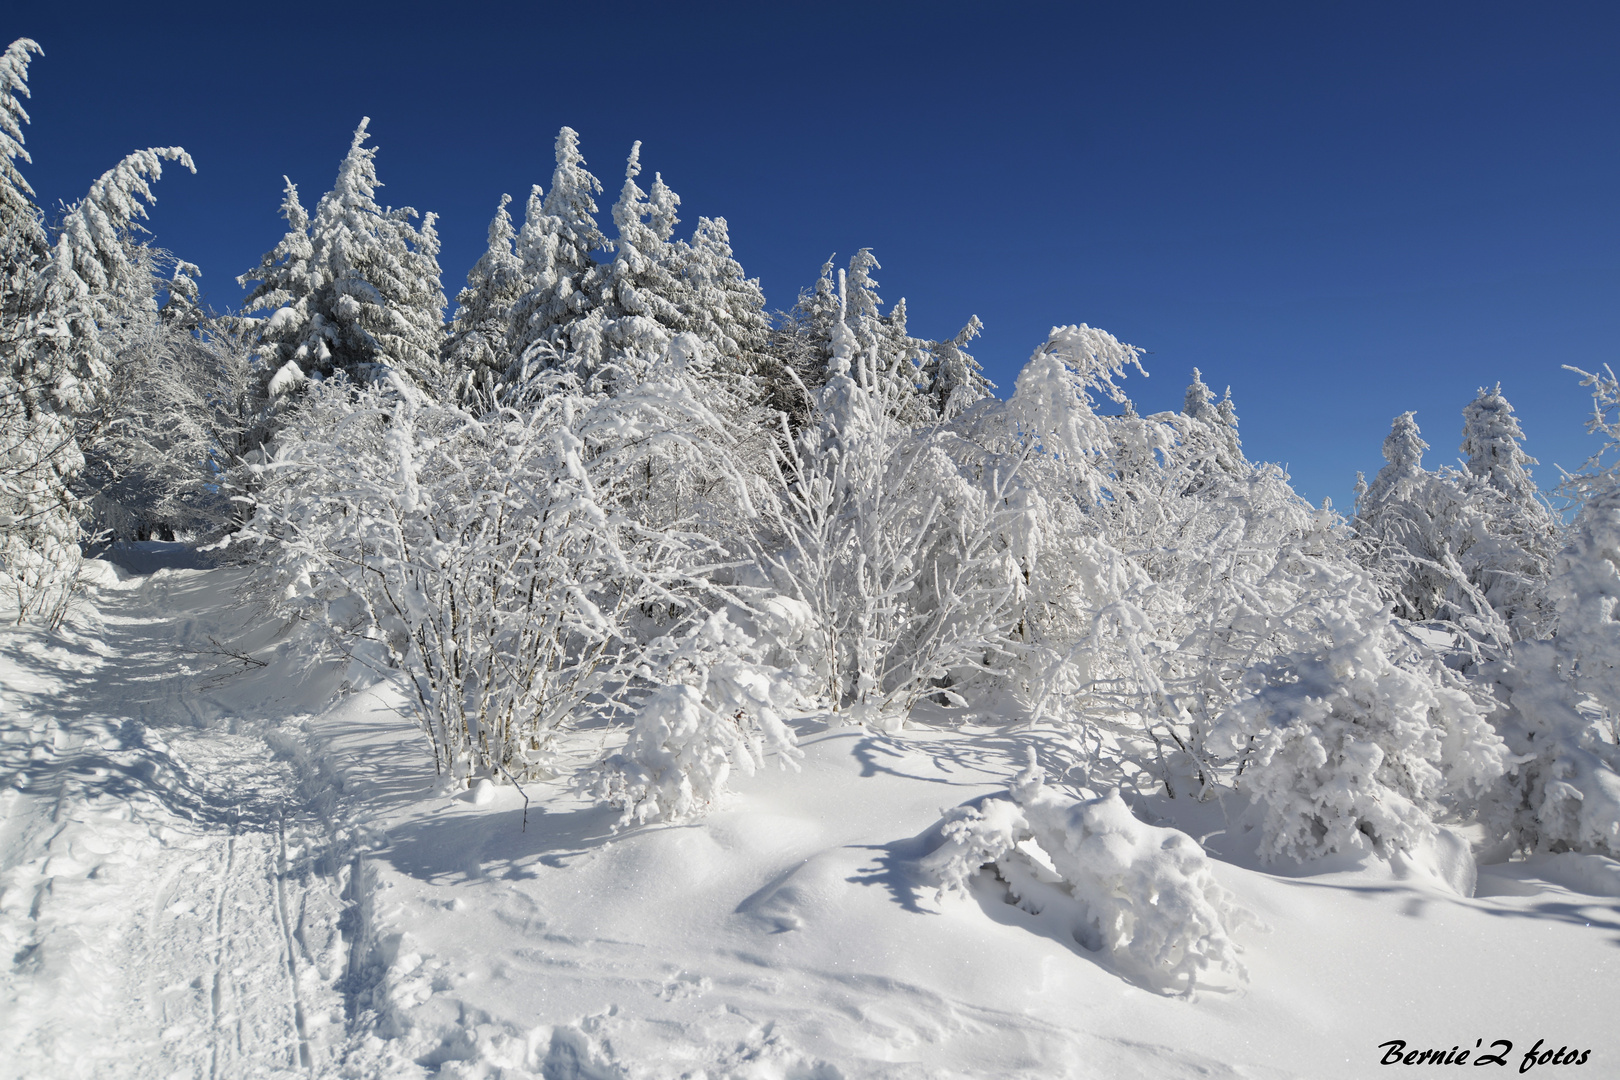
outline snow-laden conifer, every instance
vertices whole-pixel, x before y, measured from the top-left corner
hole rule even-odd
[[[1620,383],[1608,368],[1598,373],[1580,372],[1593,395],[1594,409],[1587,429],[1604,437],[1603,445],[1581,472],[1567,476],[1560,490],[1580,507],[1554,560],[1546,591],[1556,612],[1556,632],[1540,640],[1516,642],[1508,659],[1491,670],[1506,706],[1498,724],[1520,761],[1498,789],[1494,822],[1516,848],[1547,851],[1575,850],[1620,857],[1620,670],[1620,540],[1620,466],[1616,462],[1620,425],[1613,418],[1620,405]]]
[[[521,261],[514,252],[514,227],[506,208],[512,199],[503,193],[488,229],[486,250],[468,274],[467,285],[457,297],[458,308],[451,323],[445,347],[445,363],[461,394],[489,397],[512,368],[509,340],[513,309],[525,289]]]
[[[682,287],[676,301],[682,312],[682,326],[715,346],[725,368],[737,372],[757,372],[770,334],[770,321],[765,312],[765,299],[757,278],[749,278],[734,256],[725,218],[700,217],[689,242],[681,246],[678,256]]]
[[[1493,670],[1507,706],[1498,724],[1519,761],[1499,790],[1493,821],[1517,849],[1549,851],[1575,850],[1620,857],[1620,750],[1616,749],[1620,712],[1620,641],[1613,612],[1620,603],[1620,574],[1614,558],[1620,544],[1620,500],[1612,490],[1594,493],[1584,504],[1570,530],[1568,542],[1557,557],[1549,589],[1557,605],[1556,637],[1515,643],[1509,660]]]
[[[26,271],[15,271],[17,284],[27,280],[33,296],[18,300],[18,313],[10,324],[0,398],[5,430],[0,436],[0,518],[3,570],[14,590],[19,617],[47,609],[59,613],[79,566],[79,500],[70,489],[84,464],[78,424],[80,416],[106,402],[120,344],[157,315],[150,256],[139,240],[146,205],[154,201],[149,181],[160,178],[164,159],[195,169],[184,150],[174,147],[135,151],[95,181],[85,197],[67,208],[47,254]],[[9,78],[17,78],[16,46],[7,52]],[[28,229],[26,214],[16,220],[20,229]]]
[[[1552,616],[1546,588],[1553,557],[1559,545],[1560,525],[1541,496],[1527,466],[1537,463],[1523,449],[1524,434],[1499,384],[1492,389],[1480,388],[1477,397],[1464,408],[1463,452],[1468,476],[1463,487],[1484,528],[1462,558],[1465,572],[1518,640],[1542,636],[1550,626]]]
[[[270,312],[260,323],[260,349],[268,393],[274,398],[299,386],[309,376],[325,377],[340,369],[361,380],[383,377],[384,370],[396,370],[420,386],[433,386],[439,378],[444,300],[439,267],[435,215],[427,214],[419,230],[409,223],[417,214],[412,208],[390,209],[376,203],[375,147],[365,147],[369,118],[361,119],[332,190],[321,199],[312,218],[305,213],[289,180],[282,208],[290,231],[256,268],[237,280],[259,282],[245,304],[245,310]]]
[[[608,244],[596,221],[597,205],[593,196],[603,190],[599,181],[585,167],[577,131],[563,126],[555,140],[555,166],[549,191],[543,194],[538,184],[532,190],[517,247],[527,290],[513,310],[512,353],[516,363],[532,362],[537,347],[546,346],[548,356],[563,356],[571,351],[570,324],[584,316],[596,303],[596,266],[591,254]]]
[[[566,325],[570,358],[589,385],[609,391],[636,383],[686,323],[678,303],[681,286],[676,250],[669,239],[675,225],[679,199],[660,180],[654,185],[661,197],[656,207],[636,181],[641,171],[639,140],[632,146],[621,193],[611,212],[616,231],[611,262],[592,268],[587,277],[595,296],[588,313]]]
[[[1423,469],[1423,454],[1430,446],[1423,438],[1412,411],[1396,417],[1382,447],[1386,462],[1356,504],[1355,527],[1364,546],[1369,567],[1382,580],[1401,617],[1420,621],[1458,613],[1447,601],[1460,571],[1454,572],[1455,551],[1451,540],[1461,532],[1454,523],[1466,512],[1461,490],[1446,477]]]
[[[1185,394],[1182,413],[1193,423],[1179,441],[1182,455],[1201,463],[1193,467],[1191,482],[1195,484],[1207,483],[1214,469],[1237,477],[1243,475],[1248,469],[1237,430],[1238,421],[1229,388],[1218,403],[1211,390],[1203,381],[1199,369],[1193,368],[1193,380]]]
[[[876,394],[886,410],[907,426],[937,419],[932,396],[924,392],[934,380],[923,372],[933,344],[909,335],[905,300],[900,300],[885,314],[872,271],[882,268],[869,248],[862,248],[851,258],[847,271],[834,272],[834,262],[829,259],[813,287],[803,291],[778,332],[771,349],[783,369],[776,377],[795,380],[814,392],[830,378],[835,328],[841,324],[850,337],[849,373],[857,385]],[[961,374],[969,397],[974,391],[970,358]],[[972,337],[965,329],[956,344],[957,349]],[[776,396],[790,398],[794,395],[781,387]]]

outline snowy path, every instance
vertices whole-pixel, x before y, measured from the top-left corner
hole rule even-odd
[[[96,589],[97,614],[88,613],[56,635],[21,626],[0,631],[0,942],[11,962],[0,972],[0,1076],[232,1077],[316,1071],[341,1051],[353,1013],[346,928],[353,920],[343,833],[333,815],[337,795],[297,743],[297,688],[267,684],[264,667],[225,655],[222,646],[265,649],[274,628],[251,628],[225,605],[220,572],[163,570]],[[203,623],[191,613],[210,609],[222,613]]]

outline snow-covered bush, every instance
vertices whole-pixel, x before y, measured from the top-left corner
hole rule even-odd
[[[991,796],[952,810],[938,828],[942,843],[921,860],[921,868],[944,892],[965,890],[970,877],[991,866],[1021,908],[1065,929],[1076,943],[1089,950],[1106,952],[1125,974],[1157,989],[1191,993],[1206,974],[1224,972],[1246,978],[1232,934],[1252,918],[1215,878],[1211,865],[1198,843],[1178,830],[1149,826],[1136,819],[1117,791],[1080,800],[1048,787],[1033,761],[1011,784],[1009,796]]]
[[[882,382],[873,373],[880,361],[857,353],[860,341],[841,316],[835,307],[828,375],[816,398],[818,425],[794,436],[783,426],[783,443],[792,448],[779,456],[779,510],[774,520],[781,547],[763,555],[776,586],[809,607],[815,622],[814,664],[823,676],[826,697],[835,712],[854,705],[861,716],[882,723],[888,710],[907,710],[920,697],[935,690],[958,669],[980,667],[1006,637],[1016,574],[1005,543],[1012,517],[1006,506],[1015,470],[980,470],[981,462],[951,455],[959,438],[944,431],[908,429],[895,418],[900,382]],[[839,305],[848,302],[841,275]]]
[[[1258,685],[1223,716],[1210,741],[1215,750],[1240,757],[1239,786],[1262,811],[1260,854],[1266,859],[1281,856],[1303,861],[1368,845],[1384,856],[1411,850],[1433,832],[1436,816],[1470,806],[1505,770],[1508,751],[1479,706],[1426,650],[1401,640],[1400,632],[1363,572],[1318,563],[1309,572],[1318,582],[1308,610],[1294,613],[1295,620],[1309,619],[1315,630],[1294,649],[1253,670]]]
[[[731,459],[720,423],[680,380],[648,382],[614,398],[585,396],[568,375],[552,373],[527,409],[503,408],[479,418],[455,406],[431,404],[401,380],[359,388],[337,378],[313,386],[277,438],[271,462],[254,468],[260,489],[244,539],[267,543],[279,586],[278,607],[323,623],[350,653],[402,670],[431,736],[440,767],[461,779],[477,768],[518,777],[548,774],[556,737],[588,712],[605,709],[632,684],[645,641],[706,616],[706,607],[725,601],[714,574],[729,561],[719,545],[687,521],[662,521],[656,529],[626,510],[656,457],[678,456],[722,472]]]
[[[650,643],[639,675],[657,686],[636,712],[633,728],[623,750],[604,759],[585,775],[583,786],[589,793],[624,811],[619,823],[680,822],[700,815],[724,793],[732,767],[750,775],[764,762],[767,751],[775,751],[784,767],[795,765],[802,753],[782,716],[798,697],[791,673],[759,663],[753,641],[720,611],[678,640],[666,637]]]

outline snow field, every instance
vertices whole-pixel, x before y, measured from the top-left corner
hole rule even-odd
[[[1207,874],[1255,919],[1229,927],[1249,981],[1205,979],[1191,1000],[1147,983],[1129,958],[1080,946],[1068,925],[1026,910],[992,870],[968,874],[964,892],[942,895],[926,864],[955,808],[1003,795],[1025,766],[1029,734],[971,725],[882,733],[801,717],[802,772],[767,767],[732,781],[736,792],[696,824],[614,828],[621,815],[556,782],[525,784],[530,809],[510,784],[449,794],[432,780],[428,747],[391,683],[343,695],[344,670],[309,666],[285,627],[254,624],[228,604],[237,571],[165,570],[108,581],[58,635],[8,629],[1,648],[5,714],[0,929],[9,952],[0,1076],[652,1077],[1366,1077],[1389,1039],[1444,1049],[1497,1039],[1590,1047],[1596,1065],[1620,1055],[1606,1012],[1620,985],[1611,952],[1620,935],[1614,861],[1569,853],[1480,868],[1476,897],[1461,897],[1421,856],[1391,864],[1365,853],[1261,870],[1258,837],[1232,805],[1129,796],[1129,810],[1144,836],[1172,827],[1204,842]],[[1065,789],[1062,738],[1039,740],[1049,793]],[[603,734],[582,732],[569,752],[584,762],[603,753]]]

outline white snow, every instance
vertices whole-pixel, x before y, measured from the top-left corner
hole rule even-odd
[[[1217,801],[1084,799],[1049,768],[1044,794],[1023,794],[1047,863],[1025,848],[1030,875],[1073,879],[1053,823],[1064,816],[1128,837],[1120,872],[1171,835],[1187,880],[1255,918],[1225,922],[1249,979],[1203,980],[1192,998],[1159,991],[1118,951],[1090,952],[1055,922],[1023,909],[991,872],[965,874],[963,892],[941,896],[925,865],[943,815],[984,796],[1016,811],[1004,793],[1024,766],[1029,734],[976,725],[885,734],[790,717],[804,752],[802,770],[733,777],[734,795],[696,823],[614,829],[621,815],[557,783],[487,784],[452,795],[432,781],[430,750],[391,682],[357,690],[353,672],[303,656],[298,629],[261,623],[230,603],[241,571],[163,568],[139,575],[94,563],[100,582],[58,633],[27,625],[0,630],[0,935],[11,961],[0,972],[0,1076],[695,1077],[1362,1077],[1374,1073],[1389,1041],[1444,1050],[1511,1039],[1513,1069],[1535,1041],[1592,1051],[1583,1075],[1606,1075],[1620,1058],[1611,1005],[1620,992],[1620,865],[1599,856],[1564,854],[1480,867],[1476,895],[1463,896],[1406,860],[1337,856],[1301,868],[1259,864],[1257,835]],[[599,753],[599,736],[583,732],[569,751],[582,763]],[[146,545],[125,560],[163,563],[162,545]]]

